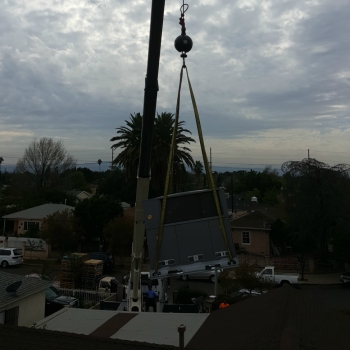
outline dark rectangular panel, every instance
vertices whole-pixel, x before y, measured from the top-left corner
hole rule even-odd
[[[157,240],[161,211],[162,197],[144,201],[144,214],[151,269],[151,275],[154,271],[158,260],[158,273],[160,277],[177,274],[201,271],[214,265],[220,265],[221,269],[238,265],[231,233],[224,189],[219,189],[218,193],[224,226],[226,239],[228,243],[227,247],[220,228],[218,216],[212,191],[207,190],[187,192],[168,196],[164,227],[159,256],[157,254]],[[232,260],[229,259],[228,251],[232,252]]]

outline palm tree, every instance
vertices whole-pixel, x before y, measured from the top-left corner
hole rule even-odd
[[[156,116],[154,125],[153,134],[151,160],[152,185],[158,194],[162,194],[164,188],[167,166],[172,138],[172,133],[175,120],[173,114],[164,112]],[[142,123],[142,116],[138,113],[131,116],[129,121],[126,121],[127,126],[117,128],[117,135],[110,140],[118,142],[112,145],[113,148],[121,148],[122,150],[114,160],[114,164],[120,166],[125,169],[127,179],[130,181],[136,180],[136,174],[139,158]],[[177,171],[185,172],[187,167],[193,170],[194,162],[190,154],[191,150],[185,145],[196,141],[185,134],[191,132],[183,127],[184,121],[178,122],[178,127],[175,144],[174,163],[178,164]]]
[[[110,141],[118,141],[110,147],[116,149],[118,148],[122,150],[113,161],[114,164],[123,168],[125,172],[126,179],[129,181],[132,181],[136,179],[139,153],[140,149],[141,136],[142,124],[142,117],[140,113],[134,114],[135,115],[130,114],[130,120],[125,121],[127,126],[117,128],[117,136],[113,137]]]

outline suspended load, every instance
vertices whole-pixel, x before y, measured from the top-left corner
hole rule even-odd
[[[229,218],[224,189],[220,188],[217,192],[222,214],[222,221],[224,225],[224,237],[222,232],[212,190],[201,190],[167,195],[167,203],[164,220],[163,233],[158,253],[157,245],[160,219],[163,197],[156,198],[144,201],[144,216],[151,269],[149,274],[155,278],[184,274],[189,274],[200,271],[218,268],[231,268],[238,265],[238,260],[236,256],[230,228]]]

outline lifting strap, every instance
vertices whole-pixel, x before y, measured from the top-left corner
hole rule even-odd
[[[166,179],[162,204],[159,227],[157,237],[157,255],[155,267],[155,272],[158,273],[158,266],[160,250],[163,234],[165,216],[167,200],[167,195],[168,197],[171,182],[173,162],[176,145],[176,139],[178,126],[180,103],[180,97],[183,75],[183,70],[186,69],[186,73],[196,122],[199,139],[206,173],[207,181],[210,189],[212,190],[219,221],[221,231],[230,260],[233,260],[226,235],[226,234],[222,217],[221,209],[214,181],[209,164],[205,149],[203,135],[199,117],[199,115],[193,91],[185,63],[181,68],[175,117],[171,145],[167,168]]]

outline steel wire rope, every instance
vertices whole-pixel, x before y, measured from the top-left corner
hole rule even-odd
[[[171,173],[173,162],[175,147],[177,131],[179,115],[180,103],[180,95],[182,83],[183,75],[183,67],[181,67],[180,77],[175,115],[174,125],[171,144],[170,151],[167,168],[166,179],[162,204],[161,210],[160,221],[157,237],[157,252],[156,257],[155,272],[158,273],[158,266],[159,258],[164,226],[167,197],[168,196],[171,179]]]
[[[220,229],[230,260],[232,261],[233,259],[226,235],[221,210],[213,177],[210,170],[209,163],[205,149],[203,135],[200,122],[198,110],[191,83],[189,77],[187,68],[184,63],[181,68],[176,109],[174,125],[169,157],[168,162],[164,192],[161,210],[160,221],[157,236],[157,244],[155,269],[155,273],[158,274],[160,251],[163,234],[167,199],[168,194],[172,177],[171,173],[173,162],[179,115],[180,103],[180,97],[183,75],[183,71],[185,68],[189,87],[192,104],[196,121],[197,129],[199,137],[204,164],[205,166],[207,179],[213,194],[215,204],[218,216]]]
[[[210,184],[212,190],[217,211],[218,215],[221,232],[227,249],[230,260],[232,261],[233,259],[225,231],[222,216],[221,209],[218,198],[214,181],[212,174],[210,170],[209,163],[205,149],[204,142],[198,110],[196,102],[191,83],[189,77],[188,71],[186,66],[185,66],[188,83],[192,102],[193,107],[196,121],[198,134],[200,142],[202,152],[202,156],[204,161],[208,183]]]

